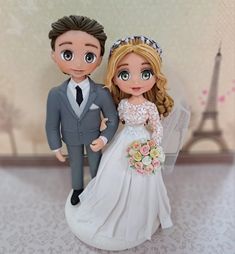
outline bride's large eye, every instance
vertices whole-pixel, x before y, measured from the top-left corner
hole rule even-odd
[[[141,79],[144,80],[149,80],[153,75],[153,71],[150,69],[145,69],[147,70],[143,70],[141,73]]]
[[[118,78],[124,81],[126,81],[130,79],[130,73],[128,71],[124,70],[122,71],[118,74]]]

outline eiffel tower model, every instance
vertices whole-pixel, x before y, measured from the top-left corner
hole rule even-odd
[[[193,145],[197,142],[203,140],[209,139],[213,141],[218,145],[220,149],[220,153],[223,152],[223,153],[228,152],[228,148],[226,143],[222,135],[222,132],[219,127],[218,120],[217,102],[218,94],[218,86],[219,74],[220,66],[222,58],[221,51],[221,44],[218,51],[216,55],[212,78],[206,106],[204,111],[202,114],[201,120],[197,129],[193,132],[192,136],[182,149],[182,152],[187,153],[189,153],[190,150]],[[212,128],[209,130],[204,129],[205,125],[210,120],[212,124]]]

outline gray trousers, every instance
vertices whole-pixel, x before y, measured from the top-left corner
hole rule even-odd
[[[84,159],[84,145],[80,145],[78,146],[67,146],[68,153],[69,157],[69,162],[71,170],[72,186],[72,188],[77,190],[85,188],[84,187],[84,167],[83,163]],[[88,161],[90,170],[91,177],[94,178],[96,175],[101,157],[101,151],[97,152],[93,152],[90,147],[90,145],[86,145],[86,149],[88,157]]]

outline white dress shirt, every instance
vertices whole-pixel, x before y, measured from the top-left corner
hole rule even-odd
[[[79,83],[77,83],[71,78],[68,84],[68,88],[72,93],[75,100],[76,102],[76,87],[79,86],[81,88],[83,97],[83,100],[79,107],[81,112],[83,111],[87,102],[89,96],[90,86],[89,79],[87,78]]]

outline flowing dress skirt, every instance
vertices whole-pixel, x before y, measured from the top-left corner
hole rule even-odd
[[[150,135],[144,126],[125,126],[122,130],[115,138],[103,155],[98,170],[97,176],[91,180],[83,192],[80,196],[81,201],[78,206],[72,206],[70,203],[71,192],[68,197],[65,207],[65,213],[68,224],[74,234],[81,240],[86,243],[99,249],[112,250],[121,250],[131,248],[136,246],[147,240],[151,240],[151,237],[158,227],[167,228],[172,226],[170,215],[170,207],[166,189],[162,178],[161,169],[157,170],[156,175],[142,175],[129,168],[126,149],[133,141],[143,138],[149,139]]]

